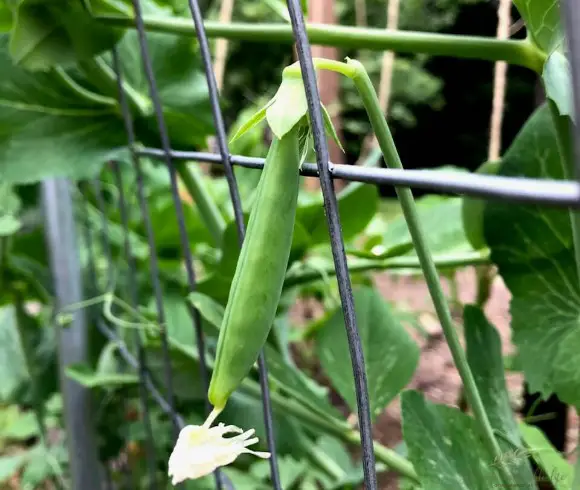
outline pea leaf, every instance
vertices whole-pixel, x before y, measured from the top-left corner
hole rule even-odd
[[[188,147],[205,144],[205,138],[214,132],[213,121],[206,80],[202,70],[200,58],[189,38],[163,33],[148,33],[147,38],[149,51],[163,109],[163,113],[169,132],[172,144]],[[122,63],[125,80],[146,99],[149,95],[149,87],[142,65],[138,36],[135,31],[127,32],[117,47],[120,59]],[[138,119],[136,123],[140,139],[145,143],[159,145],[157,119],[153,114],[144,119]],[[102,58],[112,67],[112,58],[108,54]]]
[[[369,224],[376,212],[379,200],[377,187],[359,182],[350,184],[338,193],[337,197],[344,241],[350,241],[361,232]],[[306,204],[299,204],[297,212],[297,219],[302,223],[309,234],[312,245],[329,243],[329,236],[327,222],[324,210],[322,197],[318,197],[314,200]]]
[[[407,391],[402,394],[403,433],[408,450],[408,456],[415,468],[423,487],[430,490],[486,490],[503,486],[492,461],[482,443],[474,420],[457,409],[429,402],[417,391]]]
[[[122,38],[123,30],[96,22],[78,0],[74,2],[59,0],[48,2],[36,0],[21,0],[14,11],[14,22],[10,42],[10,53],[15,63],[27,69],[45,71],[54,66],[70,67],[78,60],[88,59],[113,47]],[[120,15],[126,12],[110,3],[96,0],[94,4],[97,9],[104,13]]]
[[[26,463],[29,457],[27,453],[21,453],[11,456],[4,456],[0,457],[0,483],[3,484],[9,481],[13,475],[15,475]]]
[[[417,210],[419,214],[419,220],[423,224],[431,253],[436,254],[444,254],[471,251],[474,251],[466,236],[462,224],[461,211],[462,203],[461,198],[451,198],[434,195],[428,195],[417,200]],[[386,224],[386,231],[383,237],[383,243],[388,251],[413,244],[404,216],[400,214]],[[404,255],[416,255],[414,248]]]
[[[573,468],[559,452],[552,446],[550,442],[541,430],[536,427],[520,422],[519,428],[529,452],[531,456],[542,469],[556,490],[568,490],[572,488],[574,472]]]
[[[467,305],[464,309],[464,327],[468,362],[471,368],[480,394],[488,415],[492,428],[504,437],[498,437],[498,442],[503,454],[507,455],[522,447],[522,442],[519,430],[511,406],[505,380],[501,347],[501,342],[498,332],[487,320],[481,309],[475,306]],[[508,466],[516,482],[520,485],[535,488],[535,479],[527,458],[517,458]]]
[[[514,0],[514,3],[525,23],[532,41],[546,53],[550,53],[561,45],[563,40],[564,34],[561,22],[559,0]]]
[[[532,391],[547,397],[554,392],[564,401],[580,407],[580,330],[577,325],[580,312],[580,294],[575,265],[570,217],[567,211],[529,204],[518,204],[489,201],[484,209],[484,234],[491,251],[491,256],[512,296],[510,305],[512,337],[518,351],[518,359]],[[556,179],[563,179],[566,173],[560,154],[555,130],[548,106],[544,103],[527,121],[504,156],[498,175]]]
[[[14,65],[8,56],[6,35],[0,35],[0,133],[0,180],[6,183],[18,184],[31,183],[50,177],[66,177],[75,179],[96,177],[105,161],[123,156],[125,152],[120,147],[126,143],[122,121],[116,116],[112,107],[90,103],[59,83],[52,74],[32,73]]]
[[[395,318],[389,306],[373,288],[362,287],[354,291],[355,312],[365,360],[371,411],[371,415],[374,419],[406,385],[414,374],[419,358],[419,349],[402,325]],[[354,388],[354,381],[342,310],[338,308],[321,328],[315,334],[316,350],[323,369],[336,389],[352,410],[356,411],[356,398]]]
[[[272,104],[266,110],[266,119],[273,133],[280,139],[294,127],[308,113],[308,109],[305,91],[301,76],[292,74],[284,76],[276,94],[274,95]]]
[[[7,402],[15,393],[18,388],[29,376],[27,369],[17,328],[14,308],[11,306],[0,307],[0,368],[3,374],[3,381],[0,385],[0,402]]]
[[[547,97],[552,100],[557,108],[560,115],[569,117],[575,120],[575,111],[573,110],[572,93],[572,86],[570,68],[569,62],[563,53],[559,51],[554,51],[548,58],[544,66],[542,75]]]

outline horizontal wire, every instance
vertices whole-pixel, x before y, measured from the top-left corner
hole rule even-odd
[[[580,185],[573,181],[561,181],[521,177],[493,176],[459,172],[436,170],[410,170],[367,167],[330,163],[332,178],[381,185],[405,186],[484,198],[487,197],[519,202],[543,204],[560,207],[580,208]],[[221,155],[216,153],[180,151],[171,150],[172,159],[222,164]],[[247,168],[262,169],[266,159],[234,155],[230,159],[232,164]],[[162,150],[147,147],[135,150],[139,155],[162,160],[165,155]],[[316,164],[304,163],[300,171],[301,175],[308,177],[319,177]]]

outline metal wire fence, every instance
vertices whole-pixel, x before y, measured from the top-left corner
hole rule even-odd
[[[334,178],[377,184],[414,187],[491,198],[575,208],[580,208],[580,186],[574,181],[546,181],[533,179],[477,176],[452,173],[369,168],[330,164],[312,57],[299,0],[287,0],[288,6],[306,93],[316,155],[316,164],[305,164],[301,170],[302,175],[319,179],[324,200],[324,205],[354,375],[364,474],[364,485],[368,490],[377,488],[369,403],[363,353],[358,332],[350,280],[333,182]],[[188,1],[206,76],[216,132],[219,153],[187,152],[173,150],[161,107],[139,0],[132,0],[142,60],[161,140],[161,148],[137,148],[132,118],[122,85],[122,59],[114,51],[113,61],[140,211],[148,241],[150,278],[158,324],[163,325],[166,319],[158,259],[155,253],[155,233],[145,192],[141,158],[161,160],[167,168],[189,291],[196,291],[196,278],[182,203],[178,190],[176,167],[182,160],[223,164],[235,218],[240,248],[244,238],[245,228],[240,197],[232,165],[238,165],[255,169],[263,168],[264,159],[230,155],[200,7],[197,0]],[[140,401],[147,443],[146,454],[151,489],[162,488],[155,475],[157,457],[150,413],[153,402],[171,418],[175,437],[184,424],[182,416],[176,411],[168,342],[163,331],[161,337],[164,366],[163,388],[156,386],[148,367],[146,354],[138,334],[133,339],[136,355],[128,348],[122,335],[97,311],[76,312],[71,327],[60,332],[59,351],[72,484],[74,490],[89,490],[114,487],[98,459],[89,392],[64,376],[64,366],[85,359],[88,346],[87,315],[91,317],[105,338],[117,344],[119,353],[127,365],[139,373]],[[80,190],[96,197],[102,221],[99,235],[92,229],[86,213],[80,213],[88,257],[88,288],[82,286],[71,186],[62,180],[43,181],[43,199],[47,238],[58,309],[94,294],[102,294],[98,287],[95,247],[99,247],[106,259],[106,286],[110,285],[113,275],[113,262],[103,192],[99,180],[81,184]],[[138,306],[137,271],[129,233],[127,197],[124,193],[121,163],[112,162],[107,170],[114,175],[124,236],[123,245],[126,267],[127,294],[134,309]],[[580,37],[577,30],[580,14],[580,2],[569,0],[563,5],[568,27],[569,54],[572,67],[576,121],[580,118]],[[281,489],[273,428],[266,359],[261,355],[258,362],[264,420],[269,450],[272,488]],[[199,354],[200,374],[204,388],[208,387],[208,370],[204,356],[205,349],[199,311],[187,303]],[[233,488],[232,482],[220,471],[215,471],[215,488]],[[576,167],[580,170],[580,128],[575,127]]]

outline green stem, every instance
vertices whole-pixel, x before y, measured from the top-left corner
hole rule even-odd
[[[300,421],[336,437],[348,443],[354,443],[360,445],[360,437],[357,431],[353,431],[346,423],[333,417],[329,416],[323,418],[295,401],[282,396],[276,392],[271,392],[272,409],[286,417],[289,415],[294,417]],[[380,443],[374,442],[375,455],[377,459],[387,465],[391,469],[408,478],[415,482],[419,483],[418,477],[411,463],[394,451],[381,445]],[[259,399],[261,398],[261,391],[259,386],[256,382],[246,379],[242,384],[242,389],[249,395]]]
[[[391,468],[394,469],[400,474],[410,479],[415,482],[420,483],[420,482],[413,466],[411,462],[404,458],[394,451],[386,447],[375,441],[373,442],[374,448],[376,458]],[[357,431],[351,431],[346,434],[346,440],[353,443],[360,444],[360,433]]]
[[[86,89],[79,84],[73,79],[60,67],[56,67],[53,71],[55,77],[67,87],[80,97],[89,102],[101,105],[116,106],[117,102],[114,98],[103,96]]]
[[[112,97],[116,100],[118,92],[116,76],[111,67],[100,58],[94,58],[92,59],[79,62],[79,66],[83,71],[89,80],[97,86],[105,93]],[[139,92],[124,80],[123,83],[123,88],[126,94],[131,109],[136,110],[140,116],[145,117],[150,116],[153,112],[153,108],[151,100]]]
[[[417,269],[422,267],[420,259],[417,256],[401,257],[382,260],[369,260],[359,261],[349,266],[349,272],[362,272],[374,270]],[[284,289],[306,284],[328,277],[333,276],[336,272],[334,267],[309,269],[307,265],[301,270],[288,273],[284,283]],[[440,269],[464,267],[489,263],[489,256],[476,252],[457,255],[442,256],[435,258],[435,266]]]
[[[178,165],[176,168],[181,180],[197,206],[204,223],[209,230],[214,240],[214,244],[218,247],[221,243],[222,237],[226,227],[225,221],[212,197],[203,182],[200,174],[196,168],[183,165]]]
[[[527,40],[499,40],[495,38],[406,31],[390,31],[385,29],[352,27],[320,24],[306,24],[308,36],[312,44],[358,49],[379,50],[390,50],[403,53],[424,53],[434,55],[498,61],[505,61],[512,64],[524,66],[540,74],[546,56]],[[204,24],[207,35],[212,38],[221,38],[257,42],[269,42],[293,44],[295,40],[291,26],[285,23],[276,24],[254,23],[223,23],[207,21]],[[194,36],[195,30],[189,19],[164,18],[160,17],[144,17],[146,30]],[[135,28],[134,19],[126,17],[99,16],[98,20],[111,25],[128,28]]]
[[[433,302],[448,345],[464,386],[466,397],[473,411],[474,417],[480,429],[484,444],[494,460],[501,461],[501,450],[494,434],[482,400],[453,322],[440,282],[438,272],[433,261],[419,217],[411,189],[396,187],[398,198]],[[393,168],[404,169],[388,125],[383,114],[373,85],[363,65],[355,60],[347,60],[347,64],[317,59],[314,64],[319,68],[337,71],[351,78],[360,94],[386,162]],[[513,483],[513,478],[503,462],[497,467],[504,483],[510,487]],[[301,70],[299,66],[293,66],[285,69]]]

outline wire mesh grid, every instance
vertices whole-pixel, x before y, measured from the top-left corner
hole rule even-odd
[[[580,208],[580,188],[575,181],[548,181],[535,179],[496,177],[336,165],[330,163],[310,46],[299,0],[287,0],[288,7],[307,98],[316,156],[316,164],[303,164],[301,175],[319,178],[324,201],[324,205],[354,375],[364,475],[364,488],[377,489],[369,403],[363,354],[357,326],[350,280],[333,182],[334,178],[370,183],[422,188],[446,192],[572,208]],[[245,228],[240,197],[232,166],[237,165],[260,170],[264,164],[264,159],[230,155],[201,10],[197,0],[188,1],[207,81],[214,120],[219,153],[173,151],[165,122],[147,43],[147,38],[139,0],[132,0],[142,62],[155,112],[162,148],[138,148],[129,105],[124,92],[121,67],[123,63],[117,52],[113,52],[113,63],[137,191],[138,206],[148,240],[150,277],[158,325],[164,325],[166,319],[158,260],[155,252],[155,232],[150,216],[140,159],[145,156],[163,162],[169,174],[172,200],[178,225],[181,250],[186,272],[188,291],[196,291],[196,277],[175,167],[183,160],[223,165],[233,208],[240,248],[244,238]],[[157,387],[150,372],[140,335],[136,333],[132,340],[136,355],[126,346],[126,339],[98,312],[93,312],[96,325],[105,338],[115,343],[122,358],[139,376],[142,417],[147,443],[146,451],[149,473],[149,489],[163,488],[156,478],[157,455],[150,414],[151,402],[157,404],[171,419],[175,436],[185,424],[183,417],[176,411],[168,340],[163,329],[160,334],[164,365],[163,388]],[[94,249],[98,244],[106,259],[105,290],[111,286],[113,269],[105,204],[100,180],[95,180],[80,186],[82,192],[94,196],[102,218],[100,238],[91,227],[86,209],[81,214],[88,257],[88,283],[98,289],[97,265]],[[55,182],[44,183],[47,232],[53,269],[58,271],[69,258],[59,252],[59,241],[72,239],[71,230],[62,229],[62,223],[71,223],[70,202],[61,200],[70,191]],[[95,440],[78,432],[82,423],[68,425],[71,453],[71,467],[74,489],[103,488],[86,462],[96,458],[91,452]],[[127,294],[132,308],[138,308],[137,271],[129,233],[127,197],[124,193],[123,176],[120,163],[111,162],[108,169],[114,177],[123,232],[123,248],[127,266],[126,273]],[[258,364],[267,444],[272,456],[269,460],[272,488],[281,489],[273,425],[273,412],[268,386],[267,360],[261,353]],[[580,3],[569,0],[564,5],[569,34],[568,38],[574,88],[580,86],[580,36],[574,29],[580,16]],[[209,378],[199,311],[188,302],[188,309],[195,335],[202,383],[206,391]],[[61,286],[75,275],[69,271],[79,268],[79,264],[69,262],[67,271],[55,285],[59,306],[82,299]],[[234,488],[232,483],[219,469],[215,474],[215,488]],[[69,401],[76,411],[88,401],[78,391],[79,399]],[[576,122],[580,116],[580,90],[575,89]],[[71,357],[61,350],[61,363],[75,361]],[[578,157],[580,135],[575,127],[575,149]],[[107,488],[113,488],[106,471],[104,478]],[[64,249],[75,249],[73,240]],[[206,410],[211,409],[206,399]]]

